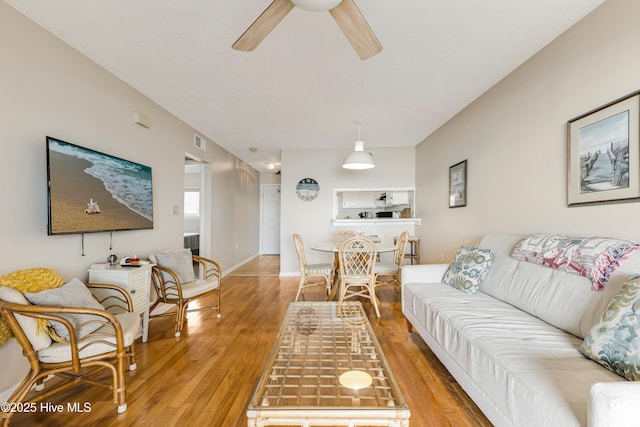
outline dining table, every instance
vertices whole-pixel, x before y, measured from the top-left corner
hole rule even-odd
[[[310,248],[317,251],[335,253],[335,264],[334,277],[330,295],[327,297],[330,302],[336,296],[339,285],[339,258],[338,254],[340,245],[332,242],[320,242],[311,245]],[[376,247],[378,254],[383,253],[393,252],[397,250],[396,245],[382,244],[380,241],[376,242]]]
[[[339,251],[339,245],[331,242],[322,242],[313,244],[309,247],[313,250],[324,252],[332,252],[337,254]],[[377,251],[379,253],[393,252],[398,248],[394,245],[385,245],[380,243],[376,245]]]

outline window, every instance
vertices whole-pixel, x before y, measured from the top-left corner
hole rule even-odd
[[[184,217],[200,217],[200,188],[185,188],[184,193]]]

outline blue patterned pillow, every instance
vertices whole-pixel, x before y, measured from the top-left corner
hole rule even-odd
[[[640,380],[640,318],[640,275],[633,275],[623,284],[619,294],[612,299],[600,320],[591,329],[579,349],[582,354],[629,380]]]
[[[476,293],[482,281],[486,276],[492,263],[494,256],[493,252],[489,249],[482,249],[463,246],[457,252],[454,261],[449,267],[443,276],[442,283],[453,287],[469,294]]]

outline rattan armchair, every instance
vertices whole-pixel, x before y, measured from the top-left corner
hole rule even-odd
[[[150,309],[150,318],[175,315],[175,337],[180,336],[188,312],[211,310],[217,310],[216,318],[221,318],[220,306],[220,293],[222,274],[221,266],[214,260],[191,254],[189,249],[166,252],[161,252],[149,256],[150,261],[156,264],[152,270],[152,281],[157,297]],[[187,310],[189,303],[195,300],[205,298],[210,296],[215,297],[216,301],[214,305]],[[154,314],[153,311],[160,303],[176,305],[176,312]],[[183,265],[181,269],[177,269],[175,264],[162,263],[165,255],[174,255],[177,254],[178,263],[188,261],[188,266]],[[193,273],[193,263],[196,263],[200,274],[198,279],[194,274],[189,274],[188,269]]]
[[[112,391],[118,414],[127,410],[125,369],[135,370],[135,340],[141,323],[139,314],[133,312],[133,304],[127,292],[117,286],[97,284],[86,284],[88,288],[111,289],[112,295],[99,302],[105,309],[34,305],[30,304],[20,292],[8,287],[0,287],[0,311],[21,346],[31,369],[6,402],[10,407],[29,404],[41,401],[80,382],[106,387]],[[70,337],[65,342],[54,342],[47,333],[37,331],[47,322],[57,322],[65,328]],[[0,418],[4,427],[8,425],[14,412],[0,412]],[[51,376],[60,378],[46,391],[44,380]],[[109,381],[93,376],[106,370],[111,373]],[[82,335],[82,329],[90,326],[95,331]],[[81,324],[78,316],[91,316],[82,318]],[[29,394],[35,388],[34,395]]]

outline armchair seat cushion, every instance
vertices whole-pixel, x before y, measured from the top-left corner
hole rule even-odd
[[[211,278],[209,279],[200,279],[187,283],[182,283],[182,294],[183,298],[191,298],[195,296],[199,295],[205,292],[219,288],[219,280],[216,278]],[[167,292],[169,295],[169,290]]]
[[[390,274],[397,273],[398,271],[398,267],[396,264],[378,263],[375,266],[375,273],[378,274]]]
[[[333,272],[333,265],[329,263],[319,263],[317,264],[309,264],[305,265],[304,269],[304,273],[308,275],[324,275],[329,274]]]
[[[78,353],[81,359],[117,350],[115,332],[112,326],[108,325],[104,325],[92,333],[79,340],[78,347],[83,349]],[[133,312],[126,312],[115,315],[122,329],[124,345],[126,347],[130,346],[134,341],[140,328],[140,314]],[[41,362],[48,363],[52,363],[67,362],[71,360],[71,345],[67,343],[54,342],[51,346],[38,351],[38,358]]]

